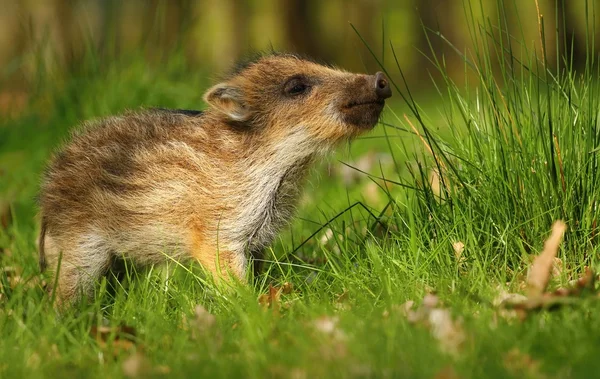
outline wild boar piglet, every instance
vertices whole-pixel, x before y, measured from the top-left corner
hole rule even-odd
[[[41,229],[39,240],[40,265],[55,275],[57,302],[59,308],[69,306],[81,297],[93,294],[94,284],[119,259],[124,257],[140,265],[151,265],[172,258],[179,261],[194,259],[217,277],[244,279],[247,266],[252,259],[260,259],[262,251],[290,219],[300,194],[302,181],[314,160],[337,145],[373,128],[391,91],[388,81],[381,72],[371,75],[356,74],[318,64],[291,54],[273,54],[262,56],[239,67],[222,82],[208,89],[203,98],[209,107],[204,111],[148,109],[85,123],[54,156],[43,177],[40,196]]]

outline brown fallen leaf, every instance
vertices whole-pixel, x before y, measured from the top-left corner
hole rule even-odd
[[[268,366],[268,373],[267,377],[275,379],[276,378],[302,379],[306,379],[308,377],[305,369],[295,368],[291,368],[284,366],[280,364],[273,364]]]
[[[427,294],[424,298],[420,308],[412,309],[413,302],[407,302],[402,307],[405,312],[407,320],[411,323],[423,326],[429,330],[431,335],[438,341],[441,351],[453,356],[458,356],[466,340],[466,335],[461,320],[455,320],[448,309],[442,308],[438,297],[433,294]]]
[[[270,308],[274,314],[279,314],[282,305],[281,302],[281,295],[284,294],[285,295],[293,293],[293,284],[289,282],[284,282],[280,287],[274,286],[270,283],[268,293],[260,295],[258,299],[259,304],[265,308],[265,309]],[[289,307],[289,304],[283,304],[284,307]]]
[[[162,375],[168,375],[171,373],[171,369],[169,366],[163,365],[159,365],[155,367],[154,366],[154,370],[157,374]]]
[[[128,352],[132,350],[136,347],[136,332],[133,327],[124,325],[116,327],[106,326],[99,326],[93,325],[90,330],[90,334],[96,341],[102,350],[107,350],[111,348],[112,357],[116,357],[120,355],[124,352]]]
[[[495,300],[493,303],[500,306],[502,313],[504,309],[513,310],[521,320],[525,319],[532,311],[551,310],[557,309],[563,306],[578,304],[581,300],[582,295],[595,293],[595,286],[597,275],[589,267],[585,267],[585,272],[579,279],[570,282],[568,287],[562,287],[550,292],[545,292],[528,296],[516,294],[501,294],[499,301]]]
[[[582,289],[587,288],[593,288],[597,277],[592,269],[585,265],[584,270],[584,274],[580,277],[574,280],[569,281],[568,286],[571,288],[578,288]]]
[[[345,333],[338,327],[339,321],[339,317],[335,316],[332,317],[328,316],[322,316],[313,321],[313,325],[315,329],[324,334],[332,336],[335,338],[342,340],[346,339]]]
[[[454,356],[458,356],[460,352],[460,348],[466,340],[465,332],[462,326],[462,322],[454,320],[449,310],[437,308],[430,311],[428,320],[431,327],[431,335],[439,341],[441,350],[444,352]]]
[[[9,289],[13,290],[20,284],[24,282],[21,276],[22,269],[14,266],[5,266],[0,269],[0,284],[0,289],[2,286],[2,282],[6,283]]]
[[[596,276],[592,270],[586,267],[584,275],[567,288],[560,288],[552,292],[546,292],[546,288],[553,273],[560,276],[562,268],[562,261],[556,257],[563,236],[566,230],[566,224],[559,220],[554,223],[551,234],[545,242],[543,251],[533,261],[527,280],[527,297],[517,295],[507,296],[498,303],[503,308],[515,310],[520,319],[524,319],[532,311],[538,311],[544,309],[551,310],[566,305],[574,304],[579,302],[579,296],[586,290],[594,291]]]
[[[331,228],[327,228],[319,240],[320,245],[325,246],[330,240],[334,239],[334,233],[332,229]]]
[[[367,175],[363,172],[369,172],[373,170],[377,161],[377,156],[375,152],[372,151],[368,153],[363,155],[356,160],[338,166],[339,174],[346,185],[354,184],[362,179],[366,179]]]
[[[39,368],[40,364],[41,364],[42,360],[39,354],[35,352],[34,352],[29,355],[29,356],[26,362],[26,366],[30,369],[36,370],[35,369]]]
[[[348,310],[352,307],[351,306],[348,300],[349,300],[349,292],[348,290],[344,288],[341,294],[337,295],[334,303],[333,304],[334,308],[338,310],[339,311],[344,310]]]
[[[215,354],[222,347],[223,341],[223,336],[221,332],[221,328],[217,325],[217,317],[211,313],[202,305],[199,304],[194,307],[194,313],[192,317],[188,317],[185,313],[182,318],[182,328],[187,332],[188,332],[192,340],[205,343],[205,353]],[[237,324],[233,324],[232,329],[237,328]]]
[[[319,358],[327,360],[334,360],[343,358],[347,356],[348,352],[346,343],[347,337],[343,330],[339,326],[339,318],[336,316],[321,316],[313,321],[312,324],[313,328],[320,334],[326,337],[323,343],[318,350],[319,354]]]
[[[549,282],[554,260],[558,252],[561,241],[566,230],[566,225],[563,221],[559,220],[553,224],[550,237],[545,241],[543,251],[534,260],[527,279],[528,289],[528,297],[538,296],[542,294]]]
[[[553,260],[552,264],[551,275],[552,278],[559,278],[561,275],[563,271],[564,267],[563,263],[561,259],[557,257],[556,256]]]
[[[47,285],[46,280],[42,276],[38,274],[27,277],[22,277],[22,270],[20,267],[12,266],[6,266],[1,268],[0,269],[0,289],[4,288],[3,287],[3,282],[9,286],[6,286],[12,290],[18,289],[16,288],[19,287],[26,291],[37,288],[45,289]]]
[[[436,200],[441,201],[445,199],[445,191],[442,190],[442,186],[443,184],[442,179],[440,176],[438,168],[430,170],[429,179],[430,188],[432,192],[436,199]]]
[[[459,377],[452,366],[446,366],[440,370],[435,376],[434,378],[437,379],[459,379]]]
[[[284,282],[281,287],[281,293],[284,294],[290,294],[293,292],[294,288],[293,284],[289,282]]]
[[[343,234],[336,234],[331,228],[327,228],[321,237],[318,241],[321,246],[325,247],[330,250],[337,254],[341,253],[338,243],[344,240]]]
[[[540,362],[532,358],[529,354],[525,354],[517,348],[515,348],[506,353],[503,360],[504,366],[511,375],[515,377],[538,378],[547,378],[540,370]]]
[[[279,287],[275,287],[270,284],[269,289],[267,294],[262,294],[258,300],[259,304],[265,308],[271,308],[274,314],[278,314],[280,307],[280,298],[281,292]]]
[[[460,241],[457,241],[452,244],[455,255],[456,261],[460,263],[460,262],[464,261],[464,257],[462,257],[462,254],[465,248],[465,244],[464,243]]]
[[[11,206],[8,202],[2,201],[0,201],[0,229],[6,230],[11,225],[12,221],[12,213]]]
[[[190,323],[190,327],[192,335],[192,338],[197,339],[208,334],[215,327],[216,321],[216,317],[205,309],[204,306],[197,304],[194,310],[194,317]]]
[[[0,114],[4,117],[13,117],[17,116],[26,109],[27,105],[29,101],[29,96],[26,91],[18,90],[5,90],[0,93]]]
[[[122,366],[123,373],[126,377],[133,378],[146,377],[152,373],[152,367],[150,362],[148,358],[140,352],[136,352],[123,361]]]
[[[506,305],[504,304],[513,303],[519,303],[527,300],[527,297],[521,294],[515,293],[510,293],[501,289],[499,293],[496,297],[492,302],[492,306],[499,307]]]
[[[426,309],[434,309],[439,303],[439,299],[437,295],[430,293],[429,293],[424,296],[422,304]]]
[[[362,193],[364,197],[369,204],[379,204],[381,201],[381,197],[380,188],[377,184],[377,183],[373,181],[368,181],[370,182],[366,183],[363,189]]]
[[[397,306],[393,306],[392,310],[396,310],[400,312],[400,314],[406,317],[410,311],[411,311],[415,304],[416,303],[412,300],[407,300],[406,302],[401,305]]]

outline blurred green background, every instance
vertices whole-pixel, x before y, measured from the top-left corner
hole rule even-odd
[[[329,0],[325,1],[277,0],[213,0],[199,1],[177,0],[0,0],[0,203],[10,204],[24,221],[30,219],[41,172],[50,155],[74,127],[83,121],[142,107],[203,108],[202,94],[211,82],[227,71],[236,60],[253,51],[271,49],[298,52],[352,71],[372,73],[380,69],[377,59],[384,63],[393,82],[402,83],[398,66],[402,69],[411,92],[416,94],[418,104],[425,109],[431,125],[442,131],[451,129],[438,108],[445,93],[444,89],[433,85],[445,82],[431,59],[438,58],[458,87],[478,83],[476,71],[466,68],[461,54],[472,60],[488,46],[491,55],[503,50],[489,44],[510,40],[511,45],[502,47],[518,59],[546,56],[551,69],[567,67],[577,69],[585,66],[587,53],[600,45],[600,37],[590,32],[600,19],[589,2],[582,0]],[[396,89],[383,118],[389,127],[380,127],[334,156],[369,171],[381,171],[378,161],[385,160],[389,169],[399,175],[407,170],[401,162],[417,162],[415,154],[423,148],[423,143],[412,135],[403,115],[410,111]],[[318,171],[335,180],[336,185],[319,187],[319,192],[311,192],[315,198],[336,198],[325,205],[335,212],[367,193],[378,193],[377,185],[365,177],[360,180],[366,187],[356,184],[355,172],[334,164]],[[480,38],[500,29],[508,31],[512,38]],[[386,197],[381,194],[366,200],[373,206],[383,206]],[[349,193],[340,194],[339,180],[343,180]],[[543,19],[545,39],[540,38],[540,15]],[[562,62],[561,56],[568,56],[573,62]],[[489,62],[494,68],[501,59]],[[386,154],[382,159],[375,151]]]
[[[0,186],[1,202],[13,204],[26,221],[33,212],[32,200],[37,192],[39,175],[50,155],[74,127],[83,121],[142,107],[203,108],[202,94],[209,85],[229,69],[236,60],[253,51],[271,49],[298,52],[352,71],[372,73],[380,69],[377,59],[383,63],[396,84],[402,83],[398,66],[402,69],[411,93],[416,93],[418,106],[426,108],[431,124],[443,131],[450,128],[437,109],[445,89],[434,86],[434,82],[445,83],[431,59],[438,58],[458,86],[477,83],[476,72],[466,68],[461,53],[473,61],[486,45],[510,40],[512,45],[502,47],[517,59],[546,56],[552,69],[568,67],[577,70],[585,65],[587,51],[593,51],[600,43],[600,36],[594,36],[589,25],[599,24],[600,18],[584,0],[330,0],[209,0],[203,1],[173,0],[0,0]],[[417,160],[412,152],[422,149],[422,142],[406,132],[403,114],[410,111],[397,90],[383,118],[392,128],[379,128],[351,146],[344,160],[361,166],[361,159],[372,162],[365,166],[376,171],[378,156],[363,157],[366,152],[399,152],[388,162],[396,162],[395,172],[406,171],[398,162]],[[357,195],[332,196],[341,200],[327,205],[338,210],[353,198],[362,199],[361,186],[350,186]],[[511,38],[492,36],[484,41],[480,35],[509,30]],[[540,38],[540,16],[543,20],[545,38]],[[568,56],[573,62],[561,62],[560,56]],[[492,54],[502,49],[488,45]],[[377,206],[383,199],[368,202]],[[499,58],[489,64],[498,66]],[[326,166],[325,175],[332,175]]]
[[[350,70],[374,72],[378,67],[350,25],[354,25],[371,48],[381,57],[384,43],[388,52],[384,57],[385,64],[391,67],[394,59],[388,46],[392,45],[413,90],[431,88],[431,65],[427,56],[432,49],[439,57],[443,55],[450,72],[459,82],[465,79],[464,63],[438,35],[423,33],[424,27],[438,31],[459,50],[468,54],[472,51],[473,42],[465,21],[465,8],[484,23],[485,17],[498,20],[503,11],[513,23],[506,27],[515,38],[513,53],[518,56],[539,47],[538,11],[543,15],[547,38],[546,53],[550,62],[556,65],[557,50],[572,51],[576,68],[585,60],[586,43],[599,47],[600,37],[591,42],[585,37],[586,22],[598,21],[600,15],[586,15],[584,0],[507,0],[500,6],[496,0],[467,1],[459,0],[323,0],[207,0],[203,1],[173,0],[0,0],[0,115],[15,115],[25,109],[33,87],[39,84],[40,75],[51,75],[53,82],[69,76],[92,57],[97,68],[108,67],[117,59],[142,53],[146,64],[158,68],[176,54],[187,67],[212,77],[224,71],[238,58],[249,51],[272,48],[303,53]],[[555,41],[557,25],[563,25],[566,32],[565,41]],[[520,41],[530,41],[530,46],[523,46]]]

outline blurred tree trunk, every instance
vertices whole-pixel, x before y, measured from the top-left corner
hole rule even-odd
[[[556,53],[561,57],[560,66],[572,67],[574,69],[580,69],[586,66],[586,52],[585,41],[580,41],[578,33],[576,33],[577,25],[577,21],[574,17],[574,13],[573,0],[556,0],[557,26],[559,41],[559,52]]]
[[[98,7],[101,11],[99,16],[100,20],[100,29],[101,31],[98,46],[99,56],[112,57],[117,55],[120,49],[118,30],[118,23],[121,5],[119,2],[102,0],[96,0],[98,3]]]
[[[239,58],[242,53],[246,53],[249,45],[249,18],[251,10],[248,1],[240,0],[234,0],[232,6],[232,25],[233,29],[232,48],[232,52],[235,58]]]
[[[306,0],[284,0],[283,8],[288,45],[297,52],[316,57],[322,57],[319,42],[319,30],[315,30],[317,23],[313,21],[312,16],[315,12],[314,1]]]
[[[380,1],[372,1],[362,0],[347,5],[350,14],[347,18],[354,26],[378,58],[381,59],[381,42],[382,35],[381,28],[382,18],[380,10]],[[352,55],[356,54],[355,49],[349,49],[347,58],[354,62],[357,67],[352,67],[360,71],[375,72],[381,70],[377,64],[353,30],[350,31],[352,40],[356,41],[355,46],[359,47],[359,51],[365,52],[363,61],[352,59]],[[342,53],[333,49],[336,54]]]
[[[418,63],[416,67],[418,80],[429,80],[429,76],[433,75],[434,78],[439,75],[430,60],[435,56],[440,60],[446,53],[451,51],[446,43],[437,34],[437,32],[441,33],[446,39],[455,44],[458,44],[455,31],[457,26],[454,24],[457,20],[453,19],[455,0],[449,0],[442,1],[436,0],[416,0],[418,13],[421,20],[422,24],[418,23],[415,32],[419,37],[416,47],[423,53],[417,52],[419,55]],[[456,57],[450,57],[449,62],[458,63]],[[453,71],[453,67],[449,67],[449,71]]]
[[[82,41],[77,38],[81,36],[81,33],[73,33],[74,22],[73,11],[69,1],[65,0],[54,0],[54,11],[58,34],[59,46],[55,46],[56,54],[60,54],[60,58],[68,70],[71,72],[78,59],[78,52],[76,51],[76,47],[81,45]]]

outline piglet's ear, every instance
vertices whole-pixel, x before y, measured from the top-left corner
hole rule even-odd
[[[209,89],[204,95],[204,99],[207,104],[226,115],[233,121],[247,121],[250,117],[250,111],[245,104],[244,94],[242,90],[235,86],[233,86],[228,83],[220,83]]]

